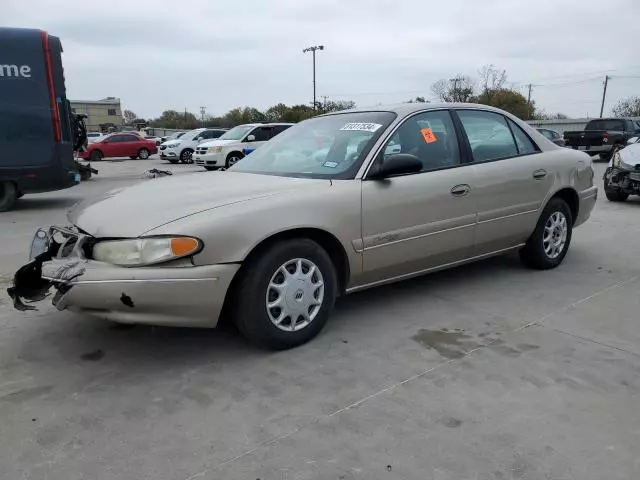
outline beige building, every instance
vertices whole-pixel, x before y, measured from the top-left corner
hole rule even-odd
[[[123,118],[120,99],[113,97],[108,97],[104,99],[95,101],[73,100],[70,101],[72,110],[75,113],[87,115],[86,123],[88,131],[95,132],[104,132],[120,130],[123,123]]]

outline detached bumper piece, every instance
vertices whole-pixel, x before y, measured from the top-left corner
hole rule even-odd
[[[37,231],[31,246],[30,261],[15,272],[12,286],[6,290],[12,300],[15,308],[21,311],[36,310],[36,307],[29,304],[43,300],[48,296],[50,288],[56,283],[58,287],[58,298],[68,287],[68,283],[84,273],[86,266],[86,261],[82,252],[83,245],[92,238],[69,229],[58,227],[52,227],[45,231],[41,229]],[[52,261],[57,259],[61,259],[62,263]]]

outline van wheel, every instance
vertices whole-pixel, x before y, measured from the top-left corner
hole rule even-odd
[[[149,158],[149,150],[148,150],[145,148],[141,148],[138,153],[137,157],[140,159],[144,160]]]
[[[93,150],[91,154],[90,155],[90,161],[95,161],[93,162],[100,161],[103,159],[103,155],[101,151],[97,150]]]
[[[8,181],[0,182],[0,212],[10,211],[18,198],[18,191],[15,183]]]
[[[314,338],[326,324],[335,301],[337,289],[337,276],[332,260],[322,247],[310,239],[300,238],[276,243],[261,252],[244,266],[233,300],[235,304],[234,315],[235,322],[240,331],[253,343],[262,347],[279,350],[296,347]]]
[[[552,198],[542,212],[534,231],[523,248],[519,252],[522,263],[531,268],[542,270],[555,268],[562,262],[568,250],[571,241],[573,221],[571,211],[566,202],[559,198]]]
[[[232,152],[227,156],[225,164],[225,168],[228,168],[232,166],[244,157],[240,152]]]
[[[186,149],[181,152],[180,156],[180,160],[182,163],[186,163],[188,164],[192,163],[193,150],[191,149]]]

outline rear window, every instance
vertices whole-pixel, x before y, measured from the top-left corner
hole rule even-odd
[[[624,120],[614,120],[616,119],[606,120],[599,119],[597,120],[592,120],[586,125],[585,130],[599,130],[620,131],[624,131]]]

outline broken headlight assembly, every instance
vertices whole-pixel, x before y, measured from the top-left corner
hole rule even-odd
[[[631,165],[627,164],[622,161],[619,151],[615,151],[612,162],[612,166],[620,170],[632,170],[635,168]]]
[[[106,240],[95,242],[92,251],[92,256],[95,260],[116,265],[129,267],[153,265],[170,261],[196,254],[202,249],[203,245],[199,239],[185,236],[171,236],[169,237],[151,237],[132,239]]]

